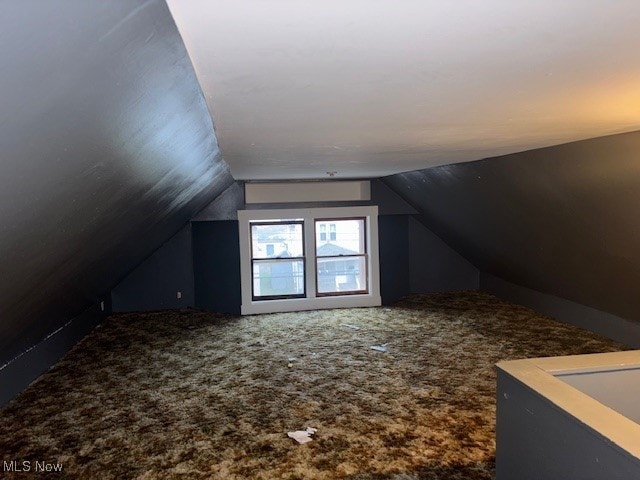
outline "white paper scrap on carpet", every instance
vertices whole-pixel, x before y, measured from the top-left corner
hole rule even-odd
[[[386,343],[384,344],[371,346],[370,349],[381,352],[387,352],[388,348],[387,347],[388,344]]]
[[[345,324],[343,323],[339,325],[355,330],[360,330],[360,327],[356,325],[350,324]]]
[[[316,428],[308,427],[304,430],[289,432],[288,431],[287,436],[297,441],[298,443],[303,444],[312,441],[311,436],[317,432]]]

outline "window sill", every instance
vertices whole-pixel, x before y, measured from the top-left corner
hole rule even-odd
[[[368,307],[381,306],[381,299],[380,295],[366,294],[353,294],[342,296],[330,296],[280,300],[275,300],[253,301],[241,306],[241,315],[298,311],[322,309],[345,308]]]

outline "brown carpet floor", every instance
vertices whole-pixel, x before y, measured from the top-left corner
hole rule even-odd
[[[0,412],[0,461],[44,461],[63,464],[63,472],[49,475],[53,478],[96,479],[172,479],[177,478],[254,479],[492,479],[494,475],[495,374],[493,366],[498,360],[622,350],[623,346],[590,333],[545,318],[524,307],[508,304],[482,292],[411,296],[390,308],[369,308],[263,315],[240,318],[189,310],[113,315],[30,387]],[[285,434],[309,426],[319,429],[311,442],[300,446]],[[31,472],[27,474],[2,474],[7,478],[48,477]],[[387,353],[373,351],[369,346],[387,343]]]

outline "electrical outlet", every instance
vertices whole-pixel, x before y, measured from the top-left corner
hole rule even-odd
[[[182,297],[182,293],[183,292],[179,291],[177,293],[177,299],[181,299]]]

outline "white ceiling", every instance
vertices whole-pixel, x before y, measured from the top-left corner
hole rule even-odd
[[[473,160],[586,138],[640,129],[640,1],[636,0],[339,0],[167,0],[193,62],[212,115],[222,152],[236,179],[327,178],[327,172],[337,171],[336,178],[373,177],[438,165]]]

